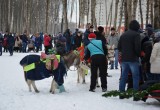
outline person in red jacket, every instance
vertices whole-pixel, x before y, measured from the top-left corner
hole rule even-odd
[[[44,44],[45,50],[45,54],[48,54],[48,50],[51,49],[51,43],[50,45],[51,39],[46,33],[44,36]]]

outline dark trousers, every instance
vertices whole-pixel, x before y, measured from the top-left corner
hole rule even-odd
[[[97,75],[97,71],[99,68],[99,72],[101,73],[99,73],[101,81],[101,85],[102,89],[105,88],[107,88],[107,76],[106,78],[107,74],[107,66],[106,57],[104,55],[98,54],[97,55],[93,55],[91,58],[91,82],[90,89],[95,89],[96,85]]]
[[[19,47],[14,47],[14,51],[17,52],[19,51]]]
[[[51,46],[45,46],[45,54],[48,54],[49,50],[50,48],[51,50]]]
[[[13,46],[8,46],[8,49],[11,56],[13,55]]]
[[[36,46],[36,52],[39,52],[40,47],[38,46]]]
[[[0,57],[2,54],[2,44],[0,44]]]
[[[7,46],[2,47],[4,48],[3,52],[8,52],[8,50]]]

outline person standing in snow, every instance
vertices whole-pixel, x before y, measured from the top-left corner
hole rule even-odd
[[[119,91],[121,92],[125,92],[125,88],[129,71],[131,70],[132,75],[133,79],[133,89],[136,91],[140,90],[139,89],[140,72],[139,71],[139,58],[141,54],[141,44],[140,33],[138,31],[140,27],[139,23],[136,20],[132,20],[129,25],[129,30],[122,34],[118,43],[118,49],[121,53],[122,57],[121,61],[122,61],[121,67],[122,65],[122,74],[120,80],[119,87]],[[121,96],[119,98],[121,99],[126,98]],[[135,97],[133,100],[137,100]]]
[[[106,57],[107,53],[107,49],[105,45],[103,44],[101,40],[96,40],[96,35],[93,33],[90,33],[88,36],[88,40],[89,38],[90,42],[87,46],[84,58],[86,62],[90,57],[91,59],[91,83],[89,91],[94,92],[95,92],[96,84],[97,76],[97,72],[98,68],[100,72],[99,74],[101,75],[99,75],[101,79],[101,82],[102,92],[106,92],[107,90],[107,64]]]

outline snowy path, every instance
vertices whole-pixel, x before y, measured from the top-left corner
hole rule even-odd
[[[68,76],[66,77],[64,85],[67,91],[66,93],[62,93],[50,94],[49,92],[50,84],[52,80],[52,78],[45,79],[40,81],[37,81],[36,84],[41,93],[36,94],[35,92],[28,92],[28,88],[24,80],[23,72],[22,68],[19,64],[19,61],[27,54],[20,53],[16,53],[11,57],[10,58],[9,53],[3,53],[3,56],[0,56],[0,106],[0,110],[152,110],[159,110],[160,108],[160,103],[154,99],[148,99],[146,103],[141,101],[137,102],[132,101],[132,99],[129,99],[119,100],[118,97],[114,98],[113,97],[109,98],[105,98],[100,95],[104,94],[101,92],[101,88],[97,88],[95,93],[89,92],[89,88],[90,74],[86,75],[86,80],[87,84],[77,84],[76,79],[77,81],[77,73],[74,71],[70,71],[68,72]],[[113,76],[108,78],[108,91],[118,89],[119,77],[119,70],[114,70],[110,71],[109,69],[109,74]]]

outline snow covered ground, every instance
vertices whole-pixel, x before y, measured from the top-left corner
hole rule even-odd
[[[89,92],[90,78],[90,73],[86,76],[86,80],[87,84],[77,84],[77,75],[76,71],[70,71],[69,70],[68,75],[65,79],[65,81],[64,85],[67,91],[66,93],[59,93],[53,94],[49,94],[50,84],[52,80],[51,76],[50,78],[35,82],[37,86],[40,91],[40,93],[30,92],[28,91],[28,87],[24,80],[23,71],[22,67],[19,65],[19,61],[26,55],[29,54],[19,53],[15,53],[12,57],[7,53],[3,53],[3,54],[0,58],[0,110],[160,110],[160,103],[154,99],[148,99],[146,103],[141,101],[137,102],[132,101],[132,99],[125,99],[121,100],[117,97],[106,98],[102,97],[102,95],[101,88],[97,88],[95,93]],[[108,78],[108,91],[118,89],[119,79],[119,74],[120,74],[119,70],[109,70],[108,73],[113,76]]]

